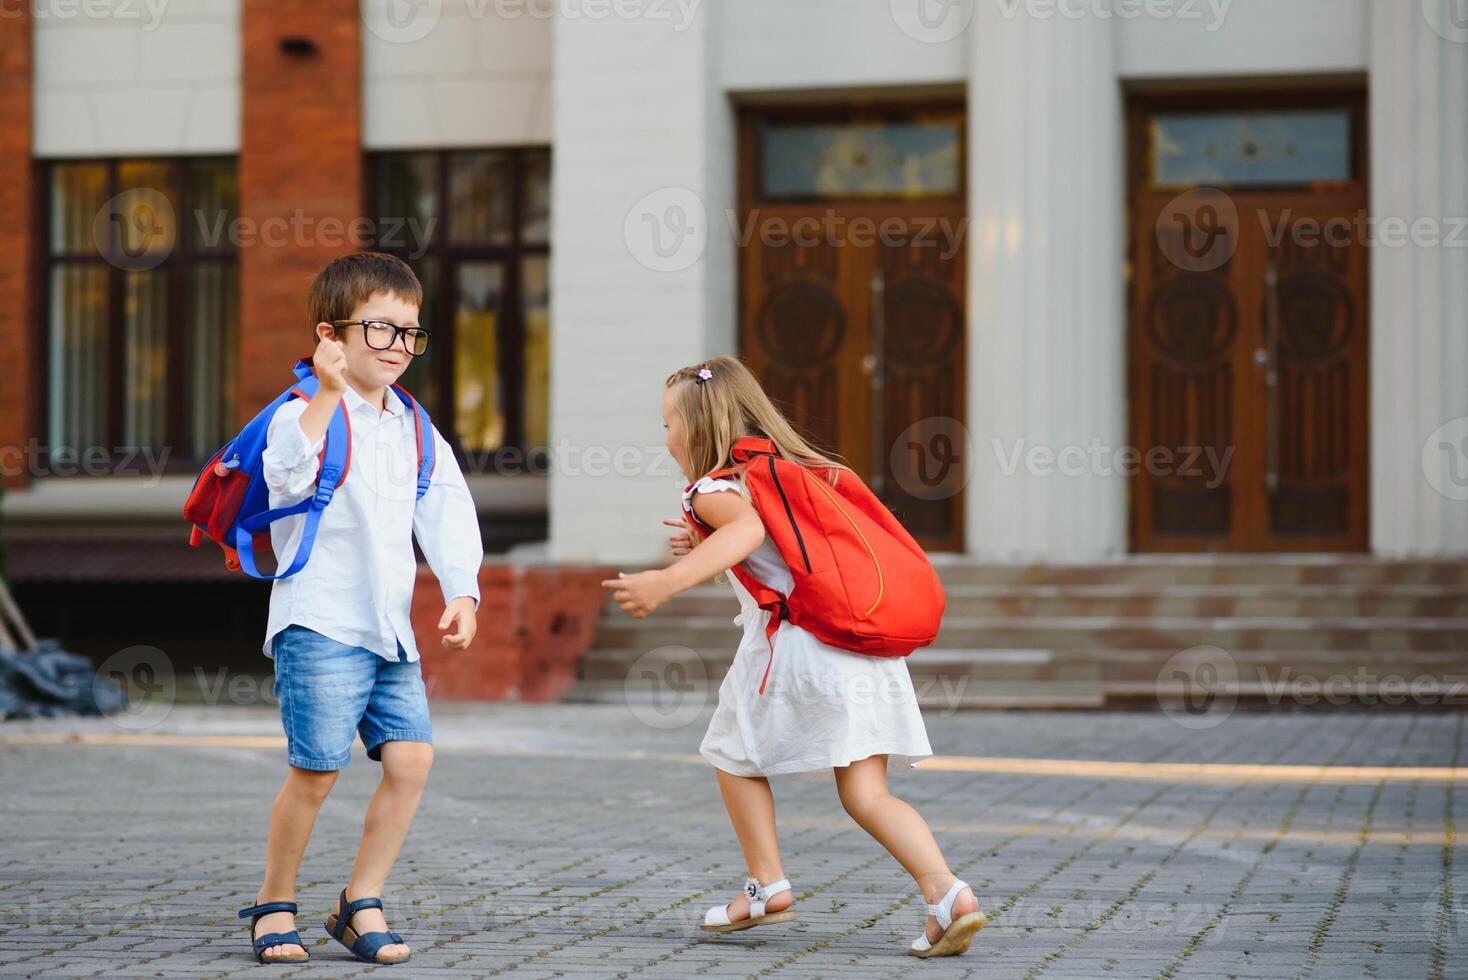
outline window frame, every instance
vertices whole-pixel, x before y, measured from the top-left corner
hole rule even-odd
[[[188,307],[190,274],[197,264],[233,264],[238,276],[239,248],[226,231],[219,245],[205,250],[197,246],[194,224],[190,219],[190,170],[196,165],[232,164],[238,181],[239,157],[230,153],[197,155],[135,155],[37,159],[34,252],[35,330],[37,462],[44,471],[53,475],[50,404],[52,389],[52,272],[57,265],[95,264],[106,270],[108,295],[105,433],[108,473],[86,473],[79,459],[66,464],[76,470],[67,477],[111,476],[115,453],[124,448],[126,342],[125,271],[101,252],[54,252],[52,247],[55,230],[54,187],[57,167],[84,165],[104,166],[106,174],[105,202],[119,194],[118,171],[125,164],[144,164],[168,167],[177,187],[175,245],[155,269],[168,269],[166,332],[168,392],[165,400],[162,474],[191,473],[205,461],[190,454],[188,370]],[[237,198],[231,220],[239,217]],[[90,447],[73,447],[83,454]]]
[[[377,189],[381,161],[391,158],[431,157],[436,185],[436,218],[428,242],[380,246],[374,241],[364,246],[413,262],[435,259],[437,283],[424,285],[426,299],[434,311],[434,322],[425,324],[432,332],[433,376],[436,424],[466,472],[545,473],[549,448],[525,445],[525,326],[522,266],[525,258],[549,258],[551,247],[549,227],[544,242],[527,242],[523,233],[528,169],[525,162],[532,157],[545,156],[548,168],[554,165],[552,147],[545,144],[402,148],[364,152],[363,210],[375,231],[382,231]],[[455,377],[457,343],[455,320],[457,272],[460,263],[497,263],[502,270],[501,313],[496,319],[496,360],[506,432],[502,445],[490,452],[466,453],[457,434]],[[454,243],[450,239],[450,165],[454,156],[496,154],[508,157],[510,178],[509,243],[499,245]]]

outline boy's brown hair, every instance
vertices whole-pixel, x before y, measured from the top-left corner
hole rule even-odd
[[[316,324],[349,318],[356,307],[379,291],[390,291],[403,301],[421,308],[423,296],[421,283],[406,262],[394,256],[379,252],[368,251],[345,255],[332,260],[315,277],[310,287],[308,305],[313,336]]]

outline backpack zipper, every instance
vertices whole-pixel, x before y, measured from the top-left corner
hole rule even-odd
[[[847,519],[869,553],[877,573],[878,583],[878,589],[876,598],[871,606],[862,614],[864,618],[868,617],[871,613],[881,602],[884,594],[884,578],[880,563],[874,550],[856,523],[841,505],[830,488],[806,469],[805,474],[829,497],[836,508]]]
[[[769,454],[768,458],[771,475],[775,485],[779,493],[789,521],[798,543],[807,574],[812,572],[805,544],[793,515],[793,511],[776,471],[774,454]]]

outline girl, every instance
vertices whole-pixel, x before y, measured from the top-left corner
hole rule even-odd
[[[715,766],[721,792],[748,866],[744,893],[727,904],[708,909],[702,929],[722,933],[795,920],[794,894],[782,868],[769,775],[833,772],[843,808],[912,875],[926,900],[930,918],[908,952],[921,957],[962,954],[986,921],[969,886],[952,874],[927,824],[911,806],[888,793],[887,765],[910,765],[931,753],[907,667],[901,658],[877,657],[830,647],[791,622],[780,622],[771,647],[765,635],[769,614],[732,575],[742,612],[743,638],[719,692],[719,702],[699,751]],[[710,478],[709,473],[731,466],[732,445],[743,436],[767,437],[784,459],[855,479],[848,469],[820,454],[796,433],[742,363],[726,356],[679,370],[667,379],[662,408],[668,450],[691,483],[683,495],[683,511],[714,532],[702,540],[689,519],[664,522],[683,529],[669,537],[677,561],[668,567],[604,581],[623,610],[640,619],[677,594],[741,563],[760,582],[787,596],[793,579],[738,478]]]

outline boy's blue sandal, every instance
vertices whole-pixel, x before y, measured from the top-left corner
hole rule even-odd
[[[357,933],[349,924],[357,911],[370,908],[383,909],[381,898],[369,897],[348,902],[344,888],[340,896],[337,910],[326,918],[325,928],[328,934],[350,950],[360,961],[385,965],[406,962],[412,953],[391,954],[386,958],[378,958],[378,953],[383,947],[396,944],[405,944],[405,940],[394,932]]]
[[[284,933],[269,933],[256,937],[254,931],[257,922],[264,915],[279,912],[287,912],[294,915],[298,908],[296,903],[280,901],[257,904],[238,912],[240,918],[250,918],[250,930],[253,951],[258,962],[263,964],[304,962],[311,958],[297,930]],[[279,945],[295,945],[301,947],[302,952],[271,956],[267,958],[265,954],[268,949]]]

